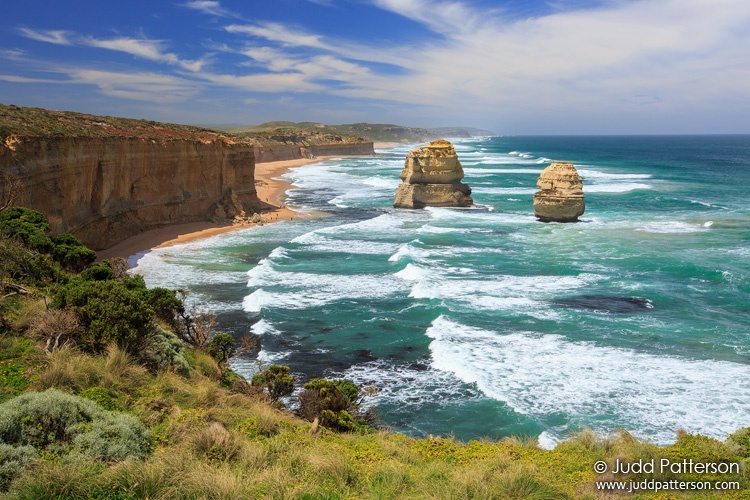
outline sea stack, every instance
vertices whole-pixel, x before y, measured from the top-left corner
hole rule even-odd
[[[534,213],[539,220],[545,222],[576,222],[579,216],[583,214],[585,209],[582,179],[571,162],[553,162],[542,171],[537,182],[540,191],[534,193]]]
[[[404,169],[400,175],[402,182],[395,193],[394,208],[416,209],[431,206],[448,207],[446,206],[463,207],[472,205],[471,188],[467,185],[460,182],[464,175],[463,169],[451,142],[440,139],[412,150],[407,156]]]

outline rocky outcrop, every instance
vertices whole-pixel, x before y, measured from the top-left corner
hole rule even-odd
[[[582,179],[571,162],[553,162],[541,172],[537,184],[540,189],[534,196],[534,211],[537,218],[544,222],[575,222],[583,214],[585,209]]]
[[[140,232],[170,224],[207,220],[218,215],[231,217],[243,210],[251,213],[260,209],[261,205],[256,195],[254,179],[254,152],[252,143],[236,143],[224,136],[204,137],[199,139],[153,140],[137,137],[111,137],[20,136],[12,135],[0,143],[0,171],[19,177],[22,187],[15,204],[41,211],[49,218],[53,233],[70,232],[91,248],[103,249]]]
[[[409,152],[405,163],[405,167],[400,176],[403,182],[396,191],[394,203],[394,208],[422,208],[426,206],[456,206],[463,207],[472,205],[471,190],[469,186],[460,182],[464,175],[463,170],[453,146],[449,141],[437,140]]]

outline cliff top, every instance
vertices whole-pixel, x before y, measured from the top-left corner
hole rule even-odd
[[[361,137],[363,136],[375,142],[392,142],[411,143],[428,141],[442,137],[455,137],[490,136],[495,135],[494,132],[468,127],[461,127],[426,129],[390,124],[356,123],[350,124],[330,125],[314,122],[302,122],[276,121],[255,126],[230,129],[227,131],[241,135],[249,134],[255,137],[279,133],[322,134]]]
[[[60,111],[0,104],[0,138],[11,135],[53,137],[124,137],[163,141],[188,139],[209,142],[220,140],[227,142],[235,142],[234,138],[211,129],[145,120],[105,116],[98,116],[74,112]]]

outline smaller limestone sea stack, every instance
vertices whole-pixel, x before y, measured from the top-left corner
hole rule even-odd
[[[460,182],[464,175],[463,169],[451,142],[444,140],[437,140],[426,145],[410,151],[406,158],[405,167],[400,176],[403,182],[399,186],[395,194],[394,207],[416,209],[431,206],[445,207],[449,206],[464,207],[472,205],[471,188],[467,185]]]
[[[541,172],[537,184],[540,190],[534,194],[534,212],[536,217],[543,222],[576,222],[579,216],[583,214],[585,209],[582,179],[571,162],[553,162]]]

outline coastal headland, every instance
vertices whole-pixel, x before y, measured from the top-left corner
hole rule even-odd
[[[373,155],[373,142],[363,137],[311,133],[281,134],[258,137],[218,132],[204,128],[128,119],[0,105],[0,174],[19,180],[15,203],[47,214],[53,234],[70,232],[94,250],[107,249],[133,236],[162,227],[191,224],[189,233],[197,228],[217,230],[231,225],[235,216],[273,213],[274,220],[291,215],[281,208],[279,196],[272,193],[279,185],[276,172],[287,166],[268,168],[268,174],[256,184],[256,161],[307,161],[332,155]]]

